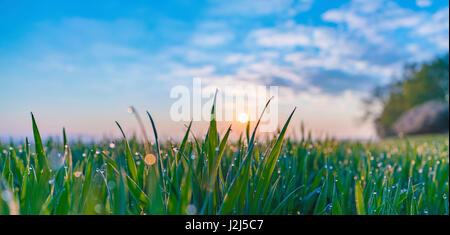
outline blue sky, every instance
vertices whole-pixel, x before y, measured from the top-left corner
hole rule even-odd
[[[65,125],[72,134],[91,136],[116,135],[115,119],[127,124],[130,131],[135,130],[134,121],[125,111],[130,104],[134,105],[142,112],[150,109],[158,121],[163,135],[177,135],[183,131],[183,124],[168,121],[168,110],[174,100],[169,97],[170,88],[176,85],[190,85],[194,76],[199,76],[211,84],[222,82],[233,84],[244,81],[267,86],[278,85],[282,88],[280,120],[284,120],[287,112],[295,106],[299,107],[295,124],[303,120],[314,131],[344,138],[368,138],[375,134],[369,123],[362,124],[355,121],[361,114],[360,100],[375,85],[385,83],[400,74],[404,63],[425,61],[448,52],[449,14],[448,1],[417,0],[393,1],[376,0],[372,1],[267,0],[193,1],[52,1],[12,1],[0,0],[0,121],[0,136],[29,136],[31,132],[29,111],[35,112],[44,135],[56,135]]]

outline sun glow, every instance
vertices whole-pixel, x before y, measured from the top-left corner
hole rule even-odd
[[[247,123],[249,120],[249,116],[245,113],[241,113],[239,116],[238,121],[239,119],[239,122],[243,123]]]

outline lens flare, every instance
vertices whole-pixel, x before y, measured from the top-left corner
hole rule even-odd
[[[156,160],[156,159],[155,155],[151,154],[147,154],[144,159],[144,161],[147,165],[151,166],[151,165],[155,164]]]
[[[247,123],[249,120],[249,116],[245,113],[241,113],[239,116],[238,121],[239,119],[239,122],[243,123]]]

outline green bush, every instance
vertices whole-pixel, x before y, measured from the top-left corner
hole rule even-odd
[[[381,136],[387,136],[392,134],[392,126],[399,117],[406,111],[418,105],[431,100],[440,100],[448,102],[449,92],[449,55],[437,58],[430,62],[421,65],[415,64],[410,64],[405,66],[404,72],[401,78],[384,87],[377,87],[374,91],[372,97],[365,103],[370,106],[379,101],[383,107],[380,115],[375,117],[377,123],[378,131]],[[371,107],[367,107],[369,111]],[[369,114],[374,114],[369,112]]]

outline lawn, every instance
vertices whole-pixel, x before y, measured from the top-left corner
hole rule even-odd
[[[187,128],[184,139],[178,142],[160,141],[157,136],[157,127],[148,112],[148,120],[153,127],[150,144],[134,137],[88,143],[70,140],[63,130],[62,140],[42,140],[39,134],[37,121],[32,115],[33,131],[33,145],[28,139],[22,144],[0,143],[0,214],[228,214],[281,214],[302,215],[315,214],[328,215],[357,214],[398,215],[449,214],[449,135],[395,138],[374,142],[337,141],[333,139],[313,140],[303,131],[301,140],[290,139],[285,136],[292,114],[280,131],[271,138],[257,139],[257,131],[248,129],[237,142],[228,140],[230,129],[223,133],[217,133],[216,122],[213,118],[208,131],[204,136],[194,136],[190,129],[196,127],[191,123]],[[118,132],[123,130],[117,122]]]

